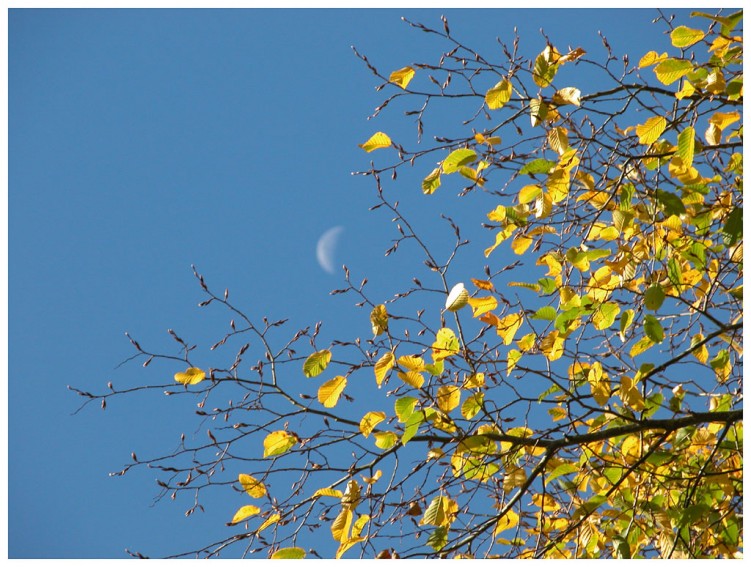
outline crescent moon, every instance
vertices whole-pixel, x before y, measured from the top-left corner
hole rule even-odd
[[[317,261],[323,270],[330,274],[334,274],[335,270],[334,263],[334,256],[339,238],[344,229],[342,226],[336,226],[327,230],[319,239],[317,243],[316,250]]]

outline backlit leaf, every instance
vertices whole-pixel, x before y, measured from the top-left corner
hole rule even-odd
[[[664,331],[658,319],[651,315],[645,315],[644,328],[646,336],[652,341],[657,344],[661,343],[664,339]]]
[[[360,422],[359,428],[364,437],[368,437],[376,425],[386,419],[386,414],[382,412],[371,411],[366,413],[363,417]]]
[[[647,336],[644,336],[632,346],[628,354],[633,358],[641,354],[656,344]]]
[[[653,116],[644,123],[636,127],[636,133],[639,138],[639,142],[642,144],[650,145],[658,139],[664,131],[667,125],[667,122],[663,116]]]
[[[327,367],[331,359],[331,352],[328,350],[322,350],[309,355],[303,365],[303,374],[308,378],[320,375]]]
[[[644,68],[661,62],[668,58],[668,54],[666,52],[660,55],[654,51],[650,51],[642,57],[639,62],[638,67],[640,68]]]
[[[261,510],[257,506],[251,505],[246,505],[237,510],[230,523],[235,524],[240,522],[254,515],[258,514]]]
[[[644,297],[645,307],[650,310],[657,311],[663,303],[665,298],[665,294],[662,288],[659,284],[654,284],[645,291]]]
[[[540,98],[538,98],[529,100],[530,118],[532,127],[536,127],[544,121],[548,113],[548,105]]]
[[[533,79],[536,84],[542,88],[549,86],[558,70],[558,60],[561,56],[554,47],[548,45],[543,52],[539,54],[535,61],[533,72]]]
[[[278,522],[281,518],[280,514],[276,513],[273,514],[262,523],[256,531],[256,533],[259,533],[265,529]]]
[[[502,338],[505,345],[509,345],[513,340],[516,333],[520,327],[523,321],[523,317],[521,313],[515,313],[503,317],[498,323],[496,329],[497,334]]]
[[[320,488],[313,494],[313,498],[321,497],[322,496],[333,497],[341,499],[343,495],[342,491],[337,489],[327,488]]]
[[[375,445],[379,448],[383,450],[387,450],[394,446],[398,439],[396,435],[392,432],[374,432],[375,441]]]
[[[384,354],[376,363],[374,367],[374,372],[377,385],[380,388],[388,372],[394,367],[395,359],[393,352],[389,351]]]
[[[412,397],[406,396],[397,399],[394,404],[396,416],[400,422],[405,423],[414,412],[414,408],[418,400]]]
[[[431,502],[418,525],[431,525],[439,527],[444,526],[448,527],[452,522],[455,515],[458,511],[458,505],[448,497],[444,496],[436,496]]]
[[[688,126],[678,135],[678,148],[677,153],[681,158],[685,167],[690,167],[693,162],[695,142],[695,131],[693,127]]]
[[[572,87],[566,87],[556,91],[552,98],[553,103],[560,106],[567,104],[571,104],[579,107],[581,103],[581,92],[578,88]]]
[[[453,331],[448,328],[442,328],[437,332],[435,341],[432,346],[432,355],[434,361],[442,360],[458,353],[459,351],[459,342]]]
[[[522,353],[515,349],[510,349],[507,355],[507,376],[510,374],[522,356]]]
[[[657,65],[654,69],[655,74],[658,80],[665,85],[669,85],[679,79],[693,70],[693,64],[687,60],[681,60],[669,58],[664,60]]]
[[[484,394],[481,392],[477,392],[468,398],[461,406],[461,413],[463,418],[469,420],[471,419],[481,410],[484,399]]]
[[[306,555],[304,549],[297,547],[292,547],[288,548],[284,548],[280,549],[274,553],[271,557],[271,559],[304,559]]]
[[[448,174],[456,172],[461,166],[465,166],[475,161],[478,156],[474,150],[466,148],[462,148],[453,151],[445,158],[442,164],[442,169],[444,173]]]
[[[565,337],[560,336],[560,334],[557,330],[552,332],[541,341],[540,346],[540,350],[545,357],[550,361],[554,361],[560,358],[563,353],[563,346],[565,342]]]
[[[389,78],[389,82],[393,83],[399,86],[400,88],[405,89],[414,76],[415,75],[415,71],[411,66],[407,66],[402,68],[391,73]]]
[[[538,185],[527,185],[520,190],[518,198],[520,204],[525,204],[530,202],[536,199],[542,192],[542,188]]]
[[[335,541],[342,542],[346,541],[349,537],[350,526],[351,526],[353,515],[352,509],[349,507],[343,507],[331,525],[331,530],[332,536]]]
[[[418,389],[422,387],[424,383],[424,378],[422,374],[418,372],[414,371],[410,371],[406,372],[398,372],[397,374],[400,379],[411,386]]]
[[[634,319],[635,313],[633,309],[629,309],[621,313],[620,323],[619,330],[621,340],[625,342],[625,332],[631,325]]]
[[[441,411],[447,414],[457,407],[459,405],[461,396],[461,391],[458,386],[450,385],[442,386],[438,388],[436,396],[436,402]]]
[[[260,481],[249,475],[245,474],[239,474],[238,480],[247,494],[253,498],[261,498],[267,493],[265,485]]]
[[[409,371],[415,371],[419,372],[423,371],[425,367],[425,363],[423,359],[418,355],[405,355],[397,358],[397,364],[401,367]]]
[[[461,282],[455,285],[449,292],[445,304],[445,308],[450,311],[455,312],[464,307],[469,302],[469,293]]]
[[[276,431],[267,435],[263,442],[264,448],[264,458],[272,456],[280,455],[286,452],[296,444],[298,440],[296,436],[284,431]]]
[[[497,308],[498,304],[496,298],[492,296],[487,297],[469,298],[468,301],[473,310],[473,317],[479,317],[484,314]]]
[[[319,402],[328,408],[335,407],[341,394],[345,388],[348,380],[342,376],[338,376],[321,385],[318,390],[318,395],[317,395]]]
[[[705,36],[703,31],[696,29],[689,28],[685,26],[677,26],[670,34],[671,40],[673,47],[683,48],[688,47],[702,40]]]
[[[548,142],[551,148],[560,155],[564,153],[569,148],[568,131],[564,128],[560,126],[551,129],[548,133]]]
[[[494,110],[502,108],[510,99],[512,94],[512,83],[506,79],[503,79],[493,87],[486,92],[485,101],[489,109]]]
[[[381,304],[374,307],[370,315],[370,319],[374,336],[380,335],[388,330],[388,314],[384,304]]]
[[[377,132],[364,143],[357,145],[362,149],[369,153],[375,150],[385,148],[391,146],[391,140],[388,135],[382,132]]]
[[[440,187],[441,183],[441,168],[435,168],[430,174],[423,179],[422,184],[422,189],[423,193],[428,194],[432,194]]]
[[[620,312],[620,305],[613,303],[602,303],[595,311],[592,317],[593,322],[596,329],[601,330],[609,328],[614,322],[616,317]]]
[[[512,510],[508,510],[498,521],[494,529],[493,537],[504,531],[515,528],[519,522],[519,517],[517,513]]]
[[[190,367],[184,372],[179,372],[174,375],[174,379],[178,382],[185,385],[192,385],[197,384],[204,380],[206,376],[205,372],[199,368],[194,367]]]
[[[694,336],[691,341],[692,353],[701,363],[706,364],[709,356],[709,353],[705,343],[701,347],[695,348],[695,346],[703,342],[705,337],[700,333]]]

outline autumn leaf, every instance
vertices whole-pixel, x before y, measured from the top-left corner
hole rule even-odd
[[[510,100],[512,93],[512,85],[510,81],[506,79],[503,79],[490,89],[487,92],[485,96],[485,101],[489,109],[496,110],[501,108]]]
[[[244,491],[253,498],[261,498],[267,493],[266,488],[264,484],[250,475],[240,473],[238,479]]]
[[[370,319],[374,336],[379,336],[388,330],[388,314],[385,305],[381,304],[374,307],[370,315]]]
[[[174,375],[174,379],[178,382],[185,385],[194,385],[199,383],[205,379],[206,375],[204,371],[199,368],[194,367],[190,367],[184,372],[179,372]]]
[[[359,428],[364,437],[368,437],[376,425],[386,419],[386,414],[383,412],[370,411],[365,414],[361,420]]]
[[[384,354],[376,363],[374,367],[374,372],[377,385],[380,388],[387,374],[395,366],[395,355],[390,351]]]
[[[308,356],[303,365],[303,375],[309,378],[320,375],[327,367],[331,359],[331,352],[328,350],[321,350]]]
[[[323,407],[331,408],[335,407],[338,402],[340,396],[347,384],[347,379],[342,376],[338,376],[320,385],[318,392],[318,401],[325,406]]]
[[[285,453],[295,445],[298,440],[296,436],[286,432],[287,431],[275,431],[266,436],[263,443],[264,447],[263,457],[277,456]]]
[[[385,148],[391,146],[392,142],[388,135],[382,132],[377,132],[364,143],[358,146],[369,153],[375,150]]]
[[[235,524],[240,522],[254,515],[258,514],[261,510],[257,506],[251,505],[246,505],[237,510],[230,523],[231,524]]]
[[[402,68],[391,73],[389,78],[389,82],[393,83],[399,86],[400,88],[405,89],[415,75],[415,71],[411,66],[407,66]]]

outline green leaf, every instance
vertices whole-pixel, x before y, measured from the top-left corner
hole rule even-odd
[[[663,303],[665,298],[665,294],[662,288],[659,284],[654,284],[647,289],[644,295],[645,307],[650,310],[657,311]]]
[[[644,328],[646,336],[653,342],[657,344],[661,343],[664,339],[664,331],[658,319],[651,315],[645,315]]]
[[[524,174],[530,175],[539,174],[547,174],[555,168],[557,164],[555,162],[541,158],[538,158],[526,163],[519,171],[519,175]]]
[[[444,496],[436,496],[432,501],[418,525],[431,525],[439,527],[443,526],[448,527],[451,523],[453,519],[453,515],[458,511],[458,507],[456,503],[448,497]]]
[[[440,526],[435,529],[430,535],[426,543],[436,551],[438,551],[444,547],[448,542],[448,526]]]
[[[303,374],[308,378],[317,376],[325,370],[331,359],[331,352],[328,350],[322,350],[309,355],[303,365]]]
[[[543,320],[547,320],[551,321],[556,319],[557,315],[557,312],[555,308],[551,306],[546,306],[537,310],[534,315],[531,316],[532,319]]]
[[[399,422],[405,423],[414,412],[414,408],[418,401],[417,398],[406,396],[397,399],[394,404],[395,408],[395,412]]]
[[[271,557],[271,559],[304,559],[306,555],[304,549],[297,547],[292,547],[288,548],[284,548],[280,549],[274,553]]]
[[[619,332],[620,332],[621,341],[625,341],[625,332],[631,325],[634,319],[635,313],[633,309],[629,309],[621,313]]]
[[[592,318],[594,325],[597,330],[604,330],[610,327],[614,322],[616,317],[620,311],[620,306],[614,303],[604,303],[597,308],[593,314]]]
[[[701,30],[689,28],[685,26],[677,26],[670,34],[672,44],[674,47],[683,48],[688,47],[700,41],[705,37],[705,33]]]
[[[558,63],[554,62],[554,48],[548,46],[543,52],[539,54],[535,61],[533,72],[533,81],[539,86],[544,88],[550,85],[558,70]]]
[[[425,421],[425,413],[422,411],[417,411],[410,415],[405,424],[404,432],[401,439],[402,444],[405,445],[417,434],[420,424]]]
[[[435,168],[428,176],[423,179],[422,184],[422,190],[424,194],[432,194],[440,187],[441,183],[441,168]]]
[[[432,364],[426,364],[424,369],[433,376],[440,376],[444,371],[444,360],[440,360]]]
[[[580,472],[580,467],[575,465],[571,463],[564,463],[556,467],[553,471],[552,471],[545,476],[545,480],[546,484],[547,484],[559,477],[567,474],[576,473]]]
[[[374,432],[373,434],[375,438],[375,445],[379,448],[385,450],[389,449],[395,445],[397,441],[397,436],[392,432]]]
[[[689,126],[680,133],[678,137],[678,147],[677,154],[680,156],[684,166],[689,167],[692,165],[693,161],[695,145],[695,131],[693,127]]]
[[[469,164],[476,160],[477,156],[476,152],[472,149],[462,148],[463,149],[458,149],[450,153],[444,160],[442,164],[442,168],[443,172],[448,174],[456,172],[461,167]]]
[[[464,401],[461,407],[461,414],[464,419],[471,420],[482,408],[484,399],[484,395],[482,392],[478,392]]]
[[[668,263],[667,269],[669,281],[680,290],[680,288],[683,282],[682,279],[682,270],[680,262],[674,257],[671,257]]]
[[[660,82],[666,85],[670,85],[671,84],[692,71],[693,65],[690,61],[686,60],[671,59],[664,60],[654,68],[655,75]]]
[[[686,209],[680,197],[672,193],[658,189],[654,192],[657,199],[663,206],[666,215],[681,215],[686,213]]]
[[[729,247],[734,246],[741,237],[743,232],[743,208],[736,206],[729,215],[722,230],[722,236],[724,244]]]
[[[549,278],[540,278],[538,281],[543,295],[549,295],[555,293],[559,287],[555,279]]]

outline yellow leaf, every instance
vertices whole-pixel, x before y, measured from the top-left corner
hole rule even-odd
[[[254,515],[258,514],[261,510],[257,506],[251,505],[246,505],[237,510],[235,514],[230,523],[235,524],[240,522]]]
[[[565,342],[565,337],[561,337],[557,330],[551,332],[548,336],[543,339],[540,344],[540,350],[546,358],[551,361],[559,359],[563,353],[563,346]]]
[[[393,353],[389,351],[384,354],[376,363],[374,367],[374,372],[377,385],[380,388],[387,374],[393,367],[395,363],[395,357]]]
[[[331,532],[334,540],[336,541],[343,542],[350,538],[348,537],[353,515],[352,509],[345,507],[340,512],[331,525]]]
[[[375,483],[380,479],[382,475],[382,471],[379,469],[377,469],[374,474],[373,477],[367,477],[363,475],[360,476],[363,478],[364,483],[371,485]]]
[[[684,79],[682,83],[682,87],[679,91],[675,93],[675,97],[679,100],[681,100],[684,98],[692,96],[696,92],[694,86],[688,81]]]
[[[345,552],[358,543],[365,541],[365,538],[359,537],[353,537],[353,538],[341,543],[335,554],[335,559],[341,559],[341,558]]]
[[[263,442],[264,448],[264,458],[282,454],[286,452],[295,445],[298,440],[296,436],[285,431],[276,431],[267,435]]]
[[[644,68],[661,62],[668,58],[667,52],[659,55],[654,51],[650,51],[643,56],[639,62],[638,67],[640,68]]]
[[[523,317],[521,313],[517,313],[508,315],[502,318],[497,325],[496,330],[498,335],[502,337],[504,344],[508,345],[512,342],[515,335],[522,323]]]
[[[401,356],[397,361],[398,365],[409,371],[415,371],[420,372],[425,369],[425,362],[420,356],[416,355],[407,355],[405,356]]]
[[[469,420],[473,418],[482,408],[484,400],[484,394],[481,392],[477,392],[468,398],[461,406],[461,414],[463,418]]]
[[[436,340],[432,346],[432,357],[435,362],[439,361],[459,353],[459,342],[452,330],[444,327],[439,330],[436,335]]]
[[[482,315],[497,308],[498,304],[496,298],[492,296],[487,297],[471,298],[468,301],[473,310],[473,317],[477,318]]]
[[[367,523],[370,519],[370,516],[366,514],[359,516],[355,522],[352,528],[352,534],[353,538],[358,538],[361,534],[363,529]]]
[[[373,334],[377,336],[387,331],[388,329],[388,314],[385,305],[381,304],[374,307],[370,314],[370,318]]]
[[[724,130],[728,126],[740,120],[740,114],[737,112],[730,112],[726,113],[722,112],[716,112],[709,120],[709,124],[715,124],[720,130]]]
[[[306,555],[304,549],[297,547],[292,547],[288,548],[284,548],[280,549],[274,553],[271,557],[271,559],[304,559]]]
[[[506,514],[499,519],[494,529],[493,537],[506,530],[511,529],[517,526],[519,522],[519,516],[513,510],[509,510]]]
[[[476,373],[467,376],[463,384],[463,388],[467,389],[480,388],[484,387],[485,383],[485,377],[484,373]]]
[[[359,428],[364,437],[368,437],[376,425],[386,419],[386,414],[382,412],[371,411],[366,413],[363,417],[360,422]]]
[[[321,488],[314,493],[312,497],[315,498],[322,496],[325,496],[338,498],[342,498],[343,494],[341,490],[329,488]]]
[[[497,222],[501,222],[505,220],[507,215],[506,206],[500,205],[493,210],[487,213],[487,218],[491,221]]]
[[[432,170],[430,174],[424,178],[421,185],[423,193],[428,195],[433,193],[440,187],[441,183],[441,167]]]
[[[496,248],[505,240],[512,235],[514,231],[518,228],[516,224],[509,224],[502,229],[496,233],[495,243],[489,248],[485,249],[484,253],[485,257],[488,257],[492,251]]]
[[[706,364],[708,359],[709,353],[705,343],[704,345],[692,351],[692,353],[702,364]],[[698,344],[704,340],[704,336],[700,333],[692,337],[692,344]]]
[[[409,371],[405,373],[403,372],[398,372],[397,374],[400,379],[411,386],[415,388],[421,388],[424,383],[424,378],[422,374],[418,372],[414,371]]]
[[[375,150],[391,146],[391,140],[388,135],[382,132],[377,132],[364,143],[357,145],[362,149],[369,153]]]
[[[405,89],[414,76],[415,75],[415,71],[412,67],[408,66],[395,71],[391,73],[389,78],[389,82],[393,83],[399,86],[400,88]]]
[[[547,511],[555,511],[561,508],[556,500],[549,494],[545,494],[537,493],[532,496],[532,504],[537,507],[543,508]]]
[[[593,363],[593,364],[587,376],[587,378],[591,388],[592,394],[596,402],[602,407],[608,402],[611,392],[610,384],[607,378],[607,375],[603,373],[600,361]]]
[[[642,395],[638,389],[634,384],[631,378],[627,376],[622,376],[621,381],[621,386],[618,394],[625,406],[627,406],[635,411],[642,411],[645,407]]]
[[[630,357],[634,358],[647,350],[656,344],[648,337],[644,336],[636,343],[632,346],[629,353]]]
[[[553,103],[560,106],[567,104],[571,104],[579,107],[581,103],[581,91],[574,87],[566,87],[556,91],[552,98]]]
[[[438,388],[436,396],[436,402],[441,411],[447,414],[457,407],[459,405],[461,396],[461,391],[458,386],[450,385],[442,386]]]
[[[510,99],[512,94],[512,83],[506,79],[503,79],[493,87],[486,92],[485,101],[489,109],[494,110],[502,108]]]
[[[265,529],[278,522],[281,518],[280,514],[276,513],[273,514],[262,523],[256,531],[256,533],[259,533]]]
[[[397,436],[392,432],[374,432],[375,441],[375,445],[380,449],[387,450],[394,446],[397,440]]]
[[[522,353],[515,349],[510,349],[507,355],[507,376],[509,376],[515,367],[522,356]]]
[[[542,188],[538,185],[528,185],[520,189],[518,197],[520,204],[525,204],[534,200],[542,193]]]
[[[667,125],[667,122],[664,117],[658,116],[653,116],[644,123],[636,127],[636,133],[639,138],[639,142],[642,144],[650,145],[658,139],[664,131]]]
[[[446,496],[436,496],[432,501],[419,523],[419,525],[448,526],[453,522],[454,517],[458,511],[458,504]]]
[[[179,372],[174,375],[174,380],[182,384],[191,385],[197,384],[204,380],[206,375],[204,371],[199,368],[194,367],[190,367],[184,372]]]
[[[261,498],[267,493],[265,485],[260,481],[249,475],[240,473],[238,479],[244,490],[253,498]]]
[[[703,31],[696,29],[689,28],[685,26],[679,26],[671,31],[670,35],[672,44],[674,47],[683,48],[688,47],[702,40],[705,36]]]
[[[569,147],[568,132],[564,127],[559,126],[551,129],[548,133],[548,145],[561,156]]]
[[[354,479],[349,479],[346,489],[341,501],[343,507],[351,510],[355,509],[361,500],[361,488],[358,482]]]
[[[321,385],[318,391],[318,399],[326,408],[334,408],[338,402],[339,398],[347,383],[347,379],[342,376],[338,376]]]
[[[315,352],[308,356],[303,365],[303,375],[309,378],[317,376],[325,370],[331,359],[331,352],[325,349],[320,351]]]
[[[533,239],[523,235],[524,234],[519,234],[515,236],[511,243],[511,247],[514,253],[518,255],[522,255],[531,245],[533,241]]]

